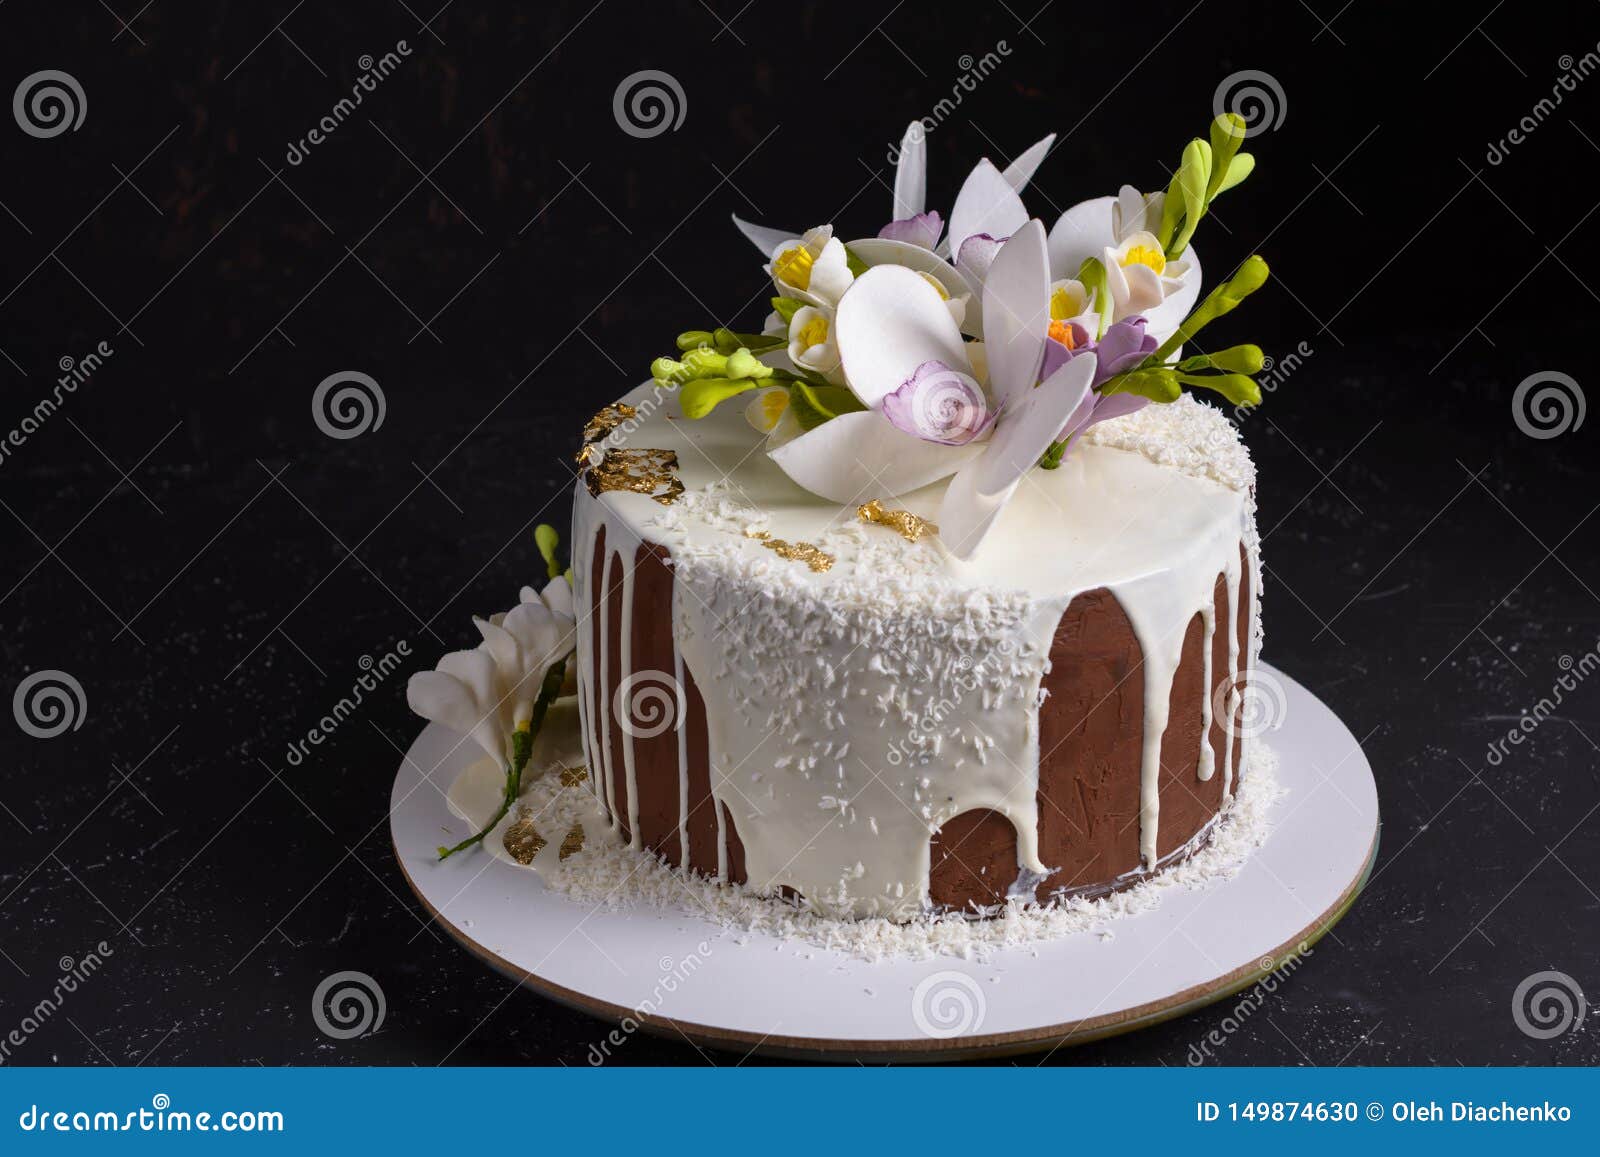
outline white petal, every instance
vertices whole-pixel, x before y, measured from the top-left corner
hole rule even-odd
[[[769,259],[778,247],[796,238],[798,234],[792,231],[780,230],[745,221],[733,214],[732,220],[741,233]]]
[[[812,266],[808,285],[810,294],[819,300],[830,305],[836,304],[853,283],[853,275],[849,270],[848,256],[843,242],[830,237],[822,247]]]
[[[1055,139],[1053,132],[1031,146],[1011,162],[1004,171],[1003,175],[1012,188],[1020,194],[1048,154]]]
[[[951,263],[927,249],[906,242],[883,238],[866,238],[849,242],[849,249],[868,266],[897,265],[928,274],[936,278],[951,298],[974,290]]]
[[[860,276],[841,300],[835,320],[835,338],[847,383],[862,403],[870,407],[901,385],[924,362],[937,359],[956,371],[971,372],[960,330],[936,289],[915,271],[898,265],[871,267]]]
[[[1049,232],[1048,247],[1051,273],[1054,278],[1076,277],[1084,260],[1090,257],[1100,257],[1104,248],[1115,243],[1111,208],[1117,203],[1114,197],[1102,197],[1079,203],[1062,214]]]
[[[473,741],[498,761],[503,758],[503,739],[498,729],[471,695],[470,690],[460,680],[439,671],[422,671],[412,675],[407,686],[407,702],[413,712],[428,720],[442,725]]]
[[[983,312],[990,392],[1001,409],[1035,385],[1045,349],[1049,319],[1049,272],[1043,224],[1034,219],[1021,227],[1003,247],[991,266],[983,290]]]
[[[1174,290],[1169,288],[1163,302],[1143,315],[1147,318],[1146,332],[1162,343],[1174,333],[1182,322],[1195,307],[1202,288],[1202,272],[1196,251],[1191,245],[1185,251],[1181,261],[1169,262],[1165,271],[1169,279],[1178,266],[1185,267],[1181,286]]]
[[[559,575],[549,581],[540,594],[540,599],[554,614],[569,619],[575,619],[575,604],[571,585],[564,576]]]
[[[1020,197],[1009,181],[985,158],[971,172],[964,183],[951,210],[948,241],[950,253],[959,253],[962,242],[974,234],[986,233],[998,239],[1008,237],[1027,222],[1028,215]]]
[[[473,617],[483,639],[483,646],[492,657],[501,677],[516,682],[519,663],[518,641],[506,627],[489,620]]]
[[[768,452],[771,459],[800,486],[828,500],[848,505],[910,492],[959,470],[982,450],[985,442],[956,447],[934,444],[898,430],[877,410],[847,413],[834,418]]]
[[[962,468],[948,486],[937,517],[941,541],[957,558],[971,559],[1027,472],[1034,466],[1088,392],[1095,370],[1095,356],[1088,354],[1072,359],[1000,419],[998,427],[979,458]]]
[[[912,121],[901,139],[897,163],[894,190],[893,220],[901,220],[921,214],[924,210],[926,195],[926,131],[920,121]]]

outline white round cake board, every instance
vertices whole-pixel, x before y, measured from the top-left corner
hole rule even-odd
[[[1377,850],[1379,819],[1375,781],[1359,743],[1333,713],[1300,684],[1269,667],[1286,692],[1282,726],[1265,737],[1279,755],[1278,781],[1287,793],[1272,807],[1270,835],[1236,876],[1203,889],[1168,888],[1156,909],[1107,923],[1110,939],[1090,933],[996,951],[985,963],[947,957],[875,962],[758,933],[731,932],[686,909],[595,910],[548,890],[536,875],[477,851],[438,863],[435,848],[463,834],[442,793],[473,756],[454,734],[432,724],[414,742],[396,777],[391,800],[391,833],[402,872],[430,912],[473,954],[540,994],[610,1021],[718,1048],[810,1059],[946,1060],[1030,1051],[1105,1037],[1168,1019],[1243,989],[1319,938],[1344,914],[1367,879]],[[668,974],[692,957],[693,973],[673,983]]]

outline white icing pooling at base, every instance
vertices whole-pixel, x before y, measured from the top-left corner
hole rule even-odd
[[[515,812],[485,842],[485,848],[502,861],[537,872],[545,885],[576,903],[618,910],[642,908],[688,911],[723,927],[739,944],[758,934],[835,950],[865,961],[942,956],[987,960],[997,952],[1087,933],[1110,940],[1118,920],[1156,909],[1172,888],[1205,889],[1234,877],[1271,834],[1273,807],[1285,794],[1276,777],[1277,755],[1259,740],[1250,745],[1239,790],[1214,827],[1210,842],[1187,860],[1129,888],[1092,900],[1075,898],[1049,908],[1012,903],[993,919],[972,920],[953,913],[898,922],[881,917],[857,920],[834,919],[799,910],[785,902],[675,870],[657,858],[613,841],[591,840],[565,862],[558,860],[561,835],[576,823],[602,829],[595,800],[580,787],[563,789],[553,773],[529,782],[521,801],[548,842],[530,866],[516,864],[503,849],[502,834]],[[483,823],[498,803],[499,780],[493,764],[483,759],[463,771],[447,793],[451,809],[471,826]]]
[[[930,835],[953,816],[982,807],[1004,814],[1016,829],[1020,872],[1048,874],[1038,855],[1038,703],[1053,634],[1068,604],[1080,593],[1108,587],[1127,615],[1143,652],[1145,681],[1140,846],[1145,865],[1155,864],[1159,832],[1160,749],[1185,634],[1195,613],[1201,614],[1207,691],[1215,629],[1227,629],[1229,678],[1237,679],[1240,535],[1254,549],[1252,473],[1247,455],[1221,413],[1187,399],[1098,426],[1059,471],[1033,471],[976,560],[959,563],[929,541],[913,544],[800,491],[751,445],[752,435],[735,413],[688,423],[659,406],[631,433],[630,444],[677,450],[686,494],[666,509],[640,494],[576,490],[573,546],[581,614],[589,614],[595,534],[605,528],[604,591],[622,574],[624,622],[630,621],[635,550],[643,540],[667,547],[675,570],[673,620],[678,668],[692,675],[705,700],[719,879],[729,875],[725,807],[737,822],[749,880],[766,888],[793,887],[824,914],[909,918],[927,905]],[[634,845],[641,841],[631,735],[621,734],[627,800],[618,800],[608,728],[616,725],[607,704],[599,704],[592,753],[615,831],[626,814]],[[838,557],[825,575],[778,556],[745,534],[756,528],[790,541],[809,541]],[[601,613],[600,688],[615,687],[630,674],[630,631],[619,640],[620,671],[610,672],[609,613]],[[936,510],[942,483],[893,501],[919,514]],[[1208,727],[1200,732],[1199,779],[1215,774]],[[1230,617],[1217,623],[1214,605],[1216,576],[1225,576]],[[680,800],[687,801],[687,747],[679,735]],[[1226,743],[1224,790],[1232,788],[1232,744]]]

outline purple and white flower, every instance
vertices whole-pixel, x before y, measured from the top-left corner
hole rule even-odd
[[[896,428],[930,442],[951,446],[965,445],[988,433],[996,416],[989,408],[980,385],[972,375],[955,369],[936,359],[922,363],[906,381],[882,400],[883,414]]]

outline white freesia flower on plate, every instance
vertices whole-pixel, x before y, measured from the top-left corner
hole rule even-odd
[[[518,606],[488,619],[474,618],[484,641],[476,649],[451,652],[440,659],[435,669],[412,674],[407,686],[407,702],[413,711],[429,721],[440,723],[474,742],[499,763],[508,761],[513,732],[527,725],[547,671],[571,652],[576,627],[572,591],[565,578],[555,578],[541,592],[524,586]]]

